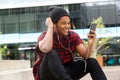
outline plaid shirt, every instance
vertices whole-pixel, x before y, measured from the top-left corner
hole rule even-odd
[[[75,52],[75,48],[77,45],[82,43],[82,41],[78,34],[72,31],[69,31],[69,33],[68,37],[64,36],[59,36],[59,40],[58,41],[57,35],[55,32],[53,35],[53,49],[55,49],[57,53],[58,53],[61,60],[63,64],[68,62],[73,61],[72,55],[75,55],[73,53]],[[36,46],[35,50],[39,57],[38,58],[33,67],[33,73],[35,80],[40,80],[39,69],[40,71],[39,67],[40,68],[39,66],[42,59],[44,55],[44,53],[40,51],[38,46],[38,42],[41,41],[44,37],[46,33],[47,32],[44,32],[39,36],[38,41],[36,45]],[[72,53],[70,51],[71,49]]]

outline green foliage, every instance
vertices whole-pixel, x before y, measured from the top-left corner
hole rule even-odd
[[[110,39],[113,39],[110,37],[104,37],[106,38],[97,39],[95,43],[95,46],[97,51],[101,50],[104,45],[107,44]],[[105,48],[104,46],[104,49],[108,49],[109,47],[110,46],[106,46]]]
[[[8,51],[7,45],[3,44],[0,44],[0,54],[4,55],[3,56],[7,55],[7,51]],[[0,31],[0,36],[2,34]]]
[[[86,40],[82,40],[84,46],[87,46],[88,45],[88,41]]]
[[[92,22],[91,20],[91,24],[96,24],[96,27],[99,28],[105,28],[105,25],[104,25],[102,17],[101,16],[96,19],[93,18]]]
[[[8,51],[7,45],[3,44],[1,45],[0,46],[0,51],[3,56],[7,55],[7,51]]]
[[[104,45],[108,43],[107,42],[111,39],[113,38],[111,37],[105,37],[103,38],[97,38],[96,40],[94,50],[95,48],[98,53],[99,51],[100,50],[101,50]],[[94,20],[90,23],[92,23],[96,24],[96,27],[99,28],[99,34],[101,32],[106,33],[109,32],[105,29],[105,25],[104,25],[102,17],[101,16],[96,19],[92,19]],[[107,46],[103,48],[104,50],[110,47],[108,46]],[[103,33],[101,33],[101,34],[102,34]]]

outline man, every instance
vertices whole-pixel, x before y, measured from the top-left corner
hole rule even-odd
[[[59,7],[51,7],[49,10],[49,16],[46,20],[46,25],[48,29],[40,35],[38,39],[38,43],[36,45],[36,53],[37,53],[39,57],[35,65],[34,66],[33,71],[35,78],[35,80],[78,80],[88,73],[90,73],[93,80],[107,80],[105,75],[101,68],[96,60],[97,59],[89,58],[91,54],[95,39],[96,39],[96,32],[94,31],[91,32],[94,34],[88,34],[88,48],[84,47],[81,39],[78,34],[71,30],[70,29],[70,16],[63,8]],[[84,58],[83,59],[76,61],[74,61],[74,56],[73,56],[75,52],[79,53],[80,56]]]

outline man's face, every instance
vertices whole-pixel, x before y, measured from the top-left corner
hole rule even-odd
[[[68,35],[68,32],[70,28],[70,18],[68,16],[64,16],[60,18],[56,24],[56,27],[58,34],[66,36]]]

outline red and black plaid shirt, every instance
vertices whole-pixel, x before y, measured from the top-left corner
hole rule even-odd
[[[76,33],[72,31],[69,31],[69,34],[68,37],[65,36],[59,36],[59,41],[58,41],[57,34],[55,33],[53,34],[53,49],[55,49],[59,55],[60,58],[63,64],[72,61],[73,60],[71,52],[69,50],[66,50],[70,48],[73,54],[75,52],[75,48],[78,44],[81,44],[82,42],[81,38],[79,37],[79,35]],[[38,43],[40,41],[45,37],[46,32],[44,32],[39,36],[37,44],[36,44],[36,48],[35,48],[36,53],[38,54],[39,57],[38,60],[35,63],[33,69],[34,78],[35,78],[35,80],[40,80],[40,75],[38,74],[40,69],[39,69],[40,68],[39,66],[42,59],[44,55],[44,53],[43,53],[39,50]],[[61,46],[61,43],[62,43],[63,46]],[[65,48],[62,47],[64,46]],[[64,49],[67,48],[67,49]],[[61,41],[59,42],[59,41]],[[60,42],[62,42],[60,43]]]

